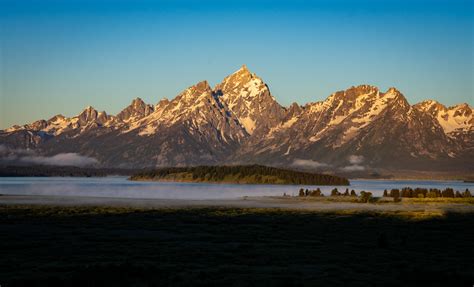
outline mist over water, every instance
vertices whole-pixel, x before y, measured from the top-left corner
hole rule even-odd
[[[117,198],[156,199],[179,199],[200,200],[223,199],[237,199],[246,196],[280,196],[284,194],[297,196],[300,188],[315,189],[319,187],[325,195],[329,195],[334,186],[283,185],[214,184],[204,183],[151,182],[144,182],[130,181],[125,177],[84,178],[50,177],[41,178],[37,177],[6,177],[0,179],[0,194],[11,195],[24,195],[88,197]],[[362,190],[373,192],[374,196],[381,196],[384,189],[411,187],[437,188],[442,189],[448,187],[463,191],[467,188],[474,191],[474,183],[466,183],[459,181],[432,181],[410,180],[399,181],[383,180],[351,180],[351,186],[336,186],[342,193],[346,188],[353,189],[358,193]]]

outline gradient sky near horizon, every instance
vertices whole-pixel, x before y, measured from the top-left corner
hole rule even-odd
[[[59,113],[69,116],[77,115],[87,104],[114,115],[137,97],[154,104],[164,97],[173,98],[185,88],[205,79],[213,86],[244,64],[268,84],[273,94],[283,106],[295,102],[301,104],[322,100],[334,92],[359,84],[373,84],[384,90],[394,85],[405,95],[411,104],[427,99],[435,99],[448,106],[464,102],[474,105],[474,0],[390,0],[250,1],[220,1],[72,0],[66,1],[0,0],[0,129],[49,117]]]

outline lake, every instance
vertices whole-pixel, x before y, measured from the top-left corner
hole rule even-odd
[[[319,186],[325,195],[329,195],[334,186],[285,185],[260,185],[226,184],[192,183],[166,182],[144,182],[130,181],[125,177],[110,176],[101,178],[55,177],[6,177],[0,178],[0,194],[11,195],[73,196],[88,197],[155,199],[235,199],[247,196],[280,196],[285,193],[289,195],[297,195],[300,188],[315,189]],[[467,183],[460,181],[405,180],[352,180],[349,189],[354,189],[359,194],[360,190],[370,191],[376,196],[381,196],[384,189],[410,187],[437,188],[442,189],[450,187],[463,192],[467,187],[472,193],[474,189],[474,183]],[[338,186],[339,191],[343,192],[348,187]]]

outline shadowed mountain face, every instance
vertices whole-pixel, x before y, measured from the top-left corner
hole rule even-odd
[[[474,129],[473,110],[467,103],[448,108],[434,101],[427,101],[411,106],[400,92],[393,87],[384,93],[373,86],[362,85],[332,94],[326,100],[300,106],[295,103],[287,108],[280,105],[271,94],[269,87],[257,76],[244,66],[227,77],[213,89],[204,80],[186,89],[172,100],[165,99],[154,105],[148,105],[138,98],[116,116],[108,115],[89,106],[77,116],[69,118],[59,115],[22,126],[15,126],[0,132],[0,156],[6,157],[17,149],[28,149],[45,156],[68,152],[77,153],[96,158],[103,166],[120,167],[179,166],[218,164],[244,164],[253,163],[301,168],[347,171],[358,171],[370,168],[429,170],[461,170],[468,171],[474,169]]]

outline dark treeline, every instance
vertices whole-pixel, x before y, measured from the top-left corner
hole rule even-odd
[[[331,197],[339,196],[358,197],[360,202],[370,202],[374,199],[371,192],[361,191],[359,197],[356,192],[353,188],[350,192],[348,188],[346,188],[345,192],[341,192],[336,188],[334,188],[331,192]],[[321,188],[318,188],[314,190],[310,190],[301,188],[299,191],[299,197],[324,197],[324,195],[320,189]]]
[[[396,200],[400,198],[469,198],[472,196],[468,188],[464,192],[456,191],[452,188],[447,188],[443,190],[438,189],[434,188],[427,189],[427,188],[414,188],[406,187],[399,190],[400,189],[384,190],[383,197],[392,197]]]
[[[471,198],[472,196],[470,190],[466,189],[462,192],[458,190],[456,191],[452,188],[446,188],[442,190],[434,188],[429,189],[425,188],[414,188],[406,187],[401,189],[384,190],[383,197],[392,197],[396,203],[397,202],[401,201],[401,198]],[[360,202],[372,202],[377,201],[377,198],[373,197],[372,192],[360,191],[360,197],[354,189],[350,190],[347,188],[344,192],[340,192],[337,188],[331,190],[330,197],[357,197]],[[313,190],[300,188],[298,195],[300,197],[325,197],[320,188]]]
[[[69,166],[45,166],[40,165],[36,166],[12,166],[0,167],[0,177],[50,177],[54,176],[65,177],[101,177],[109,175],[122,175],[127,176],[138,172],[139,170],[128,169],[106,168],[85,168]]]
[[[179,167],[163,168],[141,172],[134,175],[129,179],[134,180],[155,180],[171,178],[174,174],[189,173],[194,181],[203,181],[218,182],[223,181],[228,177],[238,180],[240,178],[254,178],[255,183],[274,183],[275,177],[279,181],[275,183],[294,184],[321,185],[349,185],[348,179],[341,177],[330,175],[296,171],[277,168],[258,165],[243,165],[241,166],[208,166],[186,167]]]

